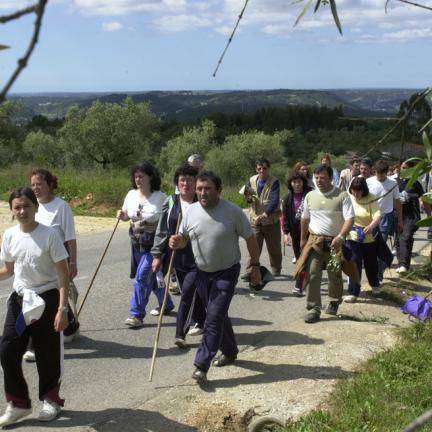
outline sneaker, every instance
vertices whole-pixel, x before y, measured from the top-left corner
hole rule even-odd
[[[295,264],[297,260],[296,261],[296,257],[293,257],[292,259],[292,263]]]
[[[203,328],[200,327],[198,323],[196,323],[193,328],[190,329],[187,334],[189,336],[197,336],[203,334]]]
[[[32,408],[23,408],[15,407],[12,402],[8,402],[5,412],[0,418],[0,427],[2,427],[15,423],[19,420],[27,416],[32,412]]]
[[[405,273],[409,270],[404,266],[402,265],[398,267],[395,271],[398,273]]]
[[[357,300],[357,296],[353,295],[348,295],[344,297],[344,302],[347,303],[355,303]]]
[[[55,402],[48,399],[44,399],[43,406],[39,414],[38,419],[40,421],[47,422],[53,420],[58,417],[61,411],[61,406],[59,405]]]
[[[250,279],[250,273],[248,272],[245,273],[240,276],[240,279],[243,281],[249,281]]]
[[[319,321],[320,319],[320,312],[314,309],[310,311],[305,315],[304,320],[305,323],[315,323]]]
[[[75,332],[70,335],[64,335],[63,339],[64,341],[64,343],[70,343],[74,340],[78,338],[80,334],[80,330],[78,328]]]
[[[207,376],[206,372],[203,371],[197,368],[196,368],[192,375],[192,378],[197,381],[198,384],[203,384],[207,382]]]
[[[334,302],[330,301],[325,311],[326,314],[335,316],[336,315],[338,310],[339,304],[338,302]]]
[[[179,348],[183,349],[187,347],[187,346],[186,342],[184,338],[176,337],[178,338],[175,338],[174,344]]]
[[[155,316],[159,316],[161,311],[161,307],[159,306],[150,311],[150,315]],[[164,315],[168,315],[174,310],[172,309],[168,310],[165,310]]]
[[[371,287],[372,291],[372,295],[375,296],[377,296],[381,294],[381,286],[377,286],[379,287]]]
[[[237,357],[238,356],[228,356],[224,354],[221,354],[221,355],[214,359],[213,361],[213,365],[217,367],[221,367],[232,364],[234,363]]]
[[[132,328],[138,328],[143,326],[144,325],[142,320],[136,317],[132,316],[130,317],[128,317],[125,321],[125,325],[126,325]]]
[[[34,350],[30,350],[30,349],[24,353],[23,358],[26,362],[34,362],[36,361],[35,354]]]
[[[304,296],[303,290],[301,288],[295,287],[294,287],[292,291],[292,292],[296,297],[300,297]]]

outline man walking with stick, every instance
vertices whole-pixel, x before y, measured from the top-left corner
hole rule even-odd
[[[220,367],[233,363],[237,357],[238,349],[228,312],[240,271],[240,262],[241,255],[238,241],[239,235],[245,239],[251,259],[251,282],[257,286],[261,280],[259,265],[259,251],[257,241],[247,217],[239,207],[219,197],[222,188],[221,179],[212,172],[208,171],[198,175],[196,189],[198,202],[191,205],[185,215],[178,235],[170,236],[169,245],[172,249],[179,249],[184,248],[190,240],[198,269],[196,281],[198,293],[204,303],[207,312],[202,340],[198,349],[194,363],[196,368],[192,376],[198,383],[205,383],[207,379],[207,371],[220,348],[221,354],[213,362],[214,366]]]

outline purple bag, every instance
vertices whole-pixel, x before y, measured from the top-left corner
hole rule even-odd
[[[432,318],[432,302],[428,301],[427,297],[432,294],[432,291],[425,298],[420,296],[414,296],[408,299],[405,304],[401,308],[401,312],[405,313],[422,321],[428,320]]]

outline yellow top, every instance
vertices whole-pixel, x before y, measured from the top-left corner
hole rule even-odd
[[[380,215],[380,209],[379,211],[378,201],[372,201],[376,199],[375,195],[369,193],[368,195],[359,199],[360,200],[355,199],[353,195],[350,195],[354,209],[355,214],[354,227],[359,227],[364,228],[369,225],[374,218],[378,215]],[[347,241],[348,240],[358,241],[358,236],[357,231],[351,230],[347,237]],[[369,243],[374,241],[372,234],[367,234],[364,239],[362,243]]]

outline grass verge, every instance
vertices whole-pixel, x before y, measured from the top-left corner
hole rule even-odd
[[[378,355],[369,361],[351,378],[340,382],[337,386],[332,396],[327,409],[318,409],[296,421],[289,422],[286,427],[273,429],[279,432],[322,432],[326,431],[373,432],[399,432],[413,420],[432,407],[432,394],[431,390],[432,382],[432,323],[418,323],[411,327],[400,330],[400,341],[396,348]],[[418,431],[432,431],[431,421]]]

